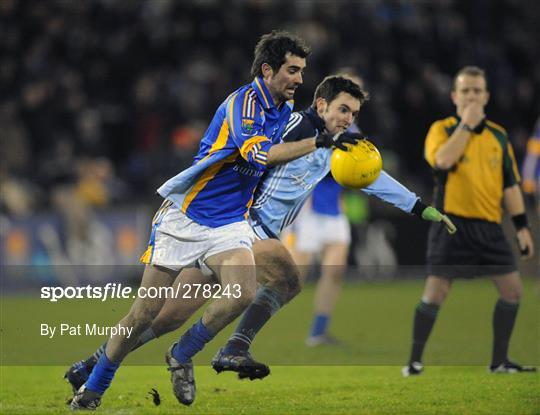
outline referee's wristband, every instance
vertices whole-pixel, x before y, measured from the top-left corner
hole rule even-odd
[[[517,231],[528,227],[528,221],[527,217],[525,213],[520,213],[522,214],[515,215],[511,217],[513,223],[516,230]]]

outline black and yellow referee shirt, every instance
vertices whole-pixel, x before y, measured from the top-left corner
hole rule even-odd
[[[450,137],[459,123],[459,117],[452,116],[432,124],[425,141],[425,158],[434,170],[436,175],[435,202],[436,207],[448,213],[467,218],[484,220],[492,222],[500,223],[502,219],[502,206],[503,190],[519,182],[520,178],[514,154],[506,132],[504,128],[486,119],[472,134],[461,159],[451,169],[444,171],[437,169],[435,163],[435,155],[437,151]]]

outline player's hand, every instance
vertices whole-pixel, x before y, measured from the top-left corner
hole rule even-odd
[[[319,135],[316,139],[316,148],[338,148],[342,150],[347,151],[345,144],[356,144],[359,140],[364,139],[364,135],[357,133],[342,132],[335,134],[323,133]]]
[[[530,232],[529,228],[525,227],[516,232],[516,237],[521,256],[522,259],[527,260],[532,258],[534,254],[534,246]]]
[[[479,103],[474,102],[467,105],[464,110],[462,116],[462,122],[466,124],[473,129],[479,125],[481,121],[485,118],[484,107],[483,105]]]
[[[427,206],[422,213],[422,218],[425,220],[435,222],[443,222],[449,234],[454,234],[457,230],[457,229],[453,222],[446,215],[441,213],[435,208],[431,206]]]

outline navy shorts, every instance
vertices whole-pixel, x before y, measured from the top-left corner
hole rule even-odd
[[[475,219],[468,219],[451,215],[448,215],[457,227],[457,232],[451,236],[446,230],[442,223],[433,223],[429,229],[427,259],[427,274],[447,278],[473,278],[479,276],[486,276],[506,274],[517,270],[516,262],[510,246],[500,225],[496,223]]]

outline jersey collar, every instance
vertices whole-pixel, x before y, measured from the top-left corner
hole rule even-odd
[[[262,105],[264,109],[270,109],[276,107],[273,100],[262,78],[260,77],[255,77],[251,85],[256,92]]]
[[[323,132],[325,129],[325,123],[323,119],[319,116],[314,108],[310,106],[311,107],[307,108],[304,112],[309,118],[312,123],[319,132]]]

